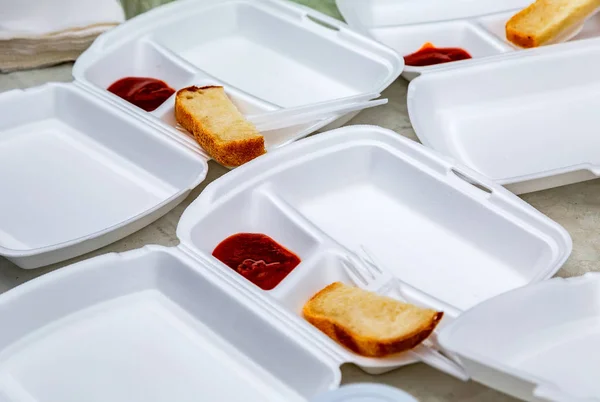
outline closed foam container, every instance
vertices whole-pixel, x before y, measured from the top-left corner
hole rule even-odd
[[[471,59],[423,67],[413,66],[405,66],[402,76],[409,81],[423,73],[438,71],[450,68],[462,68],[486,59],[500,59],[512,57],[516,54],[534,52],[538,49],[552,47],[561,43],[546,45],[536,49],[523,49],[506,40],[505,28],[506,22],[520,10],[531,4],[534,0],[455,0],[451,1],[437,0],[416,1],[404,0],[336,0],[337,6],[348,24],[354,29],[391,47],[403,56],[416,52],[427,42],[431,42],[437,47],[455,47],[462,48],[471,54]],[[588,17],[581,29],[561,40],[576,41],[598,38],[600,34],[600,13]]]
[[[344,24],[308,8],[277,0],[241,1],[216,1],[192,0],[175,2],[137,17],[99,37],[77,61],[73,69],[74,83],[45,85],[34,89],[9,91],[0,95],[0,189],[0,254],[23,268],[34,268],[65,260],[107,245],[149,224],[176,206],[206,177],[208,157],[191,136],[177,129],[174,117],[174,95],[154,111],[146,112],[107,91],[107,87],[116,80],[130,76],[145,76],[163,80],[176,90],[186,86],[221,85],[243,114],[257,114],[281,108],[320,102],[362,93],[380,92],[399,76],[404,63],[393,51],[348,29]],[[307,135],[329,124],[341,124],[355,114],[335,115],[310,123],[263,133],[268,151]]]
[[[361,244],[372,250],[403,284],[403,295],[420,305],[447,311],[438,329],[455,320],[465,310],[500,293],[548,278],[558,270],[571,252],[571,240],[565,230],[502,187],[468,169],[448,162],[436,153],[389,130],[371,126],[351,126],[294,143],[248,163],[211,183],[185,211],[176,231],[181,244],[171,248],[148,246],[134,251],[97,257],[43,276],[0,295],[0,379],[0,401],[64,401],[67,395],[77,400],[188,401],[202,395],[206,400],[307,401],[339,386],[341,364],[352,363],[375,375],[418,360],[409,352],[381,359],[361,357],[337,344],[302,318],[301,307],[314,293],[336,280],[352,284],[341,262]],[[300,263],[276,288],[265,292],[212,256],[213,249],[226,237],[241,232],[264,233],[302,258]],[[429,340],[438,349],[435,335]]]
[[[556,278],[506,293],[476,306],[447,327],[438,338],[441,344],[455,352],[473,379],[526,401],[585,402],[600,401],[600,388],[596,376],[600,368],[600,354],[597,347],[600,336],[600,274],[590,273],[581,277],[568,279]]]
[[[600,61],[600,44],[588,40],[547,49],[543,52],[497,62],[487,62],[459,69],[446,70],[424,75],[410,82],[407,99],[409,116],[416,134],[422,143],[487,176],[518,194],[526,193],[597,178],[600,174],[600,155],[598,151],[598,136],[596,130],[600,122],[597,112],[600,102],[597,92],[600,82],[595,67]]]

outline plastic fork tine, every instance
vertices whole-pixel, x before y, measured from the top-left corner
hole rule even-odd
[[[379,279],[381,275],[377,272],[372,269],[367,262],[363,259],[361,255],[354,254],[349,257],[355,262],[356,269],[361,272],[365,281],[369,284],[371,284]]]
[[[368,260],[361,255],[359,255],[359,258],[363,266],[365,267],[369,274],[371,279],[374,280],[379,278],[383,276],[384,273]]]
[[[382,274],[385,273],[384,269],[383,269],[381,264],[371,252],[363,245],[361,245],[360,248],[361,249],[363,254],[363,258],[367,263],[368,265]]]
[[[365,286],[369,286],[367,282],[364,278],[358,271],[355,265],[350,262],[350,261],[343,259],[341,262],[345,269],[347,274],[351,277],[352,281],[356,284],[361,284]]]

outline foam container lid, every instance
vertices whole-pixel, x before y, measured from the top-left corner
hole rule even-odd
[[[590,273],[581,277],[565,279],[556,278],[509,292],[484,302],[465,313],[442,331],[438,339],[442,345],[455,352],[475,380],[526,401],[591,402],[600,401],[600,387],[597,380],[597,374],[600,369],[600,353],[597,347],[600,336],[600,308],[598,302],[600,295],[600,274]]]
[[[505,24],[515,13],[531,4],[532,0],[454,0],[450,1],[438,0],[412,1],[408,0],[336,0],[339,10],[347,22],[352,28],[389,46],[395,50],[403,57],[420,49],[423,44],[430,42],[439,47],[461,47],[471,54],[471,59],[423,67],[413,66],[405,66],[402,76],[408,80],[416,78],[420,74],[465,67],[487,59],[496,60],[515,57],[532,52],[536,53],[563,43],[550,44],[532,49],[522,49],[506,40]],[[561,42],[595,39],[600,38],[600,14],[595,14],[587,19],[582,27],[561,38]]]
[[[311,9],[280,0],[238,1],[185,0],[162,6],[141,15],[100,36],[78,59],[73,69],[74,84],[51,84],[32,89],[10,91],[0,95],[0,188],[4,189],[0,202],[0,254],[23,268],[35,268],[65,260],[105,246],[146,226],[175,207],[206,177],[208,156],[190,135],[177,129],[174,117],[174,95],[154,111],[146,112],[107,91],[107,87],[116,80],[130,76],[145,76],[163,80],[175,89],[193,85],[221,85],[242,113],[249,115],[304,104],[311,104],[363,93],[380,92],[399,76],[404,62],[392,50],[350,30],[342,23]],[[263,132],[268,153],[328,125],[342,124],[357,113],[333,116],[310,123]]]
[[[596,128],[599,122],[597,110],[600,103],[597,90],[600,83],[595,67],[600,61],[600,47],[597,42],[587,41],[547,49],[544,53],[530,55],[508,60],[483,63],[459,69],[446,70],[421,76],[410,83],[407,98],[407,109],[416,134],[423,144],[438,151],[492,179],[518,194],[532,192],[597,178],[600,174],[600,158]]]
[[[302,306],[315,293],[335,280],[354,285],[341,263],[363,243],[391,268],[400,286],[388,295],[446,312],[438,331],[474,305],[499,294],[553,276],[571,252],[571,239],[564,229],[503,188],[461,166],[451,164],[432,151],[389,130],[371,126],[351,126],[304,140],[252,161],[211,183],[185,211],[176,230],[181,244],[170,248],[151,246],[119,254],[107,254],[49,273],[0,295],[0,401],[62,401],[66,400],[191,401],[202,395],[208,400],[307,401],[339,386],[341,364],[352,363],[375,375],[419,360],[411,351],[381,359],[362,357],[331,340],[301,317]],[[273,289],[265,292],[212,256],[212,249],[225,238],[239,232],[264,233],[299,256],[302,262]],[[432,347],[449,354],[439,346],[435,332],[428,340]]]
[[[149,224],[176,206],[206,177],[208,166],[203,155],[170,139],[166,132],[111,105],[75,84],[48,84],[36,88],[10,91],[0,94],[1,121],[0,126],[0,185],[2,192],[0,199],[0,254],[23,268],[34,268],[64,260],[93,250],[120,239]]]

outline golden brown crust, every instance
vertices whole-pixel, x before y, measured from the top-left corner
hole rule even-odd
[[[265,153],[264,137],[260,136],[234,141],[220,141],[217,133],[212,132],[205,128],[205,125],[189,110],[182,103],[180,97],[187,92],[195,92],[199,90],[214,88],[223,88],[219,86],[214,86],[200,87],[193,86],[180,89],[177,93],[175,103],[175,117],[177,121],[181,126],[194,135],[196,140],[202,148],[208,152],[210,156],[222,165],[234,167],[239,166]]]
[[[536,38],[531,35],[524,34],[514,29],[507,26],[506,29],[506,34],[507,40],[516,45],[523,48],[532,48],[540,45],[536,42]]]
[[[522,10],[510,18],[507,22],[505,27],[506,29],[506,37],[508,41],[514,44],[523,48],[530,48],[540,46],[536,39],[533,35],[524,33],[519,31],[515,26],[518,22],[520,20],[529,14],[531,9],[533,5],[530,6]]]
[[[181,91],[185,90],[194,91],[213,88],[224,88],[221,86],[214,85],[210,85],[208,86],[201,86],[203,87],[191,86],[187,87],[180,90]]]
[[[401,337],[390,339],[377,339],[362,336],[352,331],[329,317],[323,316],[312,311],[310,302],[343,285],[338,282],[329,285],[318,292],[303,306],[302,314],[306,320],[337,342],[353,352],[368,357],[383,357],[409,350],[415,347],[424,341],[433,332],[443,316],[443,312],[437,312],[429,322],[413,330],[412,332]]]

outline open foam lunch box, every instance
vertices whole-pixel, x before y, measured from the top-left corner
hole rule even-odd
[[[419,50],[425,43],[430,42],[437,47],[462,48],[473,57],[469,59],[422,67],[406,65],[402,74],[407,80],[411,80],[423,73],[438,71],[450,68],[461,68],[488,59],[496,61],[524,53],[536,53],[545,48],[555,47],[548,45],[532,49],[521,49],[506,40],[505,27],[506,23],[515,13],[531,4],[534,0],[425,0],[421,1],[401,0],[336,0],[339,10],[350,27],[393,48],[403,57]],[[582,28],[568,35],[562,40],[576,41],[596,38],[600,37],[600,13],[588,18]]]
[[[31,89],[10,91],[0,95],[0,254],[23,268],[35,268],[71,258],[104,246],[140,229],[169,211],[185,198],[206,177],[208,156],[188,134],[177,129],[173,113],[175,94],[152,112],[146,112],[105,90],[111,83],[125,77],[140,76],[163,80],[176,90],[189,85],[222,85],[242,113],[251,114],[383,90],[399,76],[404,62],[391,49],[353,32],[342,23],[305,7],[278,0],[182,0],[158,8],[131,20],[99,37],[77,61],[73,69],[74,83],[46,85]],[[336,115],[303,125],[264,132],[266,147],[270,151],[331,124],[342,124],[354,115]]]
[[[518,194],[526,193],[598,178],[600,174],[599,138],[597,134],[600,118],[598,113],[600,80],[596,67],[600,62],[600,42],[585,41],[549,48],[543,53],[526,55],[508,60],[482,63],[458,69],[450,69],[420,76],[409,84],[407,99],[409,116],[416,134],[422,143],[481,173]]]
[[[442,159],[437,153],[391,131],[371,126],[348,126],[295,143],[254,160],[211,183],[185,211],[176,231],[181,244],[170,248],[151,246],[120,254],[103,255],[47,274],[0,295],[0,401],[12,401],[195,401],[199,399],[229,401],[306,401],[340,385],[340,364],[353,363],[375,375],[418,360],[410,351],[381,359],[362,357],[340,346],[302,318],[301,307],[315,293],[335,280],[353,284],[341,263],[361,245],[368,247],[391,271],[402,287],[397,297],[446,312],[437,332],[442,331],[466,310],[496,295],[551,277],[571,254],[571,239],[565,230],[504,188],[470,170]],[[212,256],[213,249],[225,238],[240,232],[264,233],[300,257],[301,261],[273,290],[264,291]],[[467,333],[464,342],[476,341]],[[440,350],[452,358],[452,350]]]

